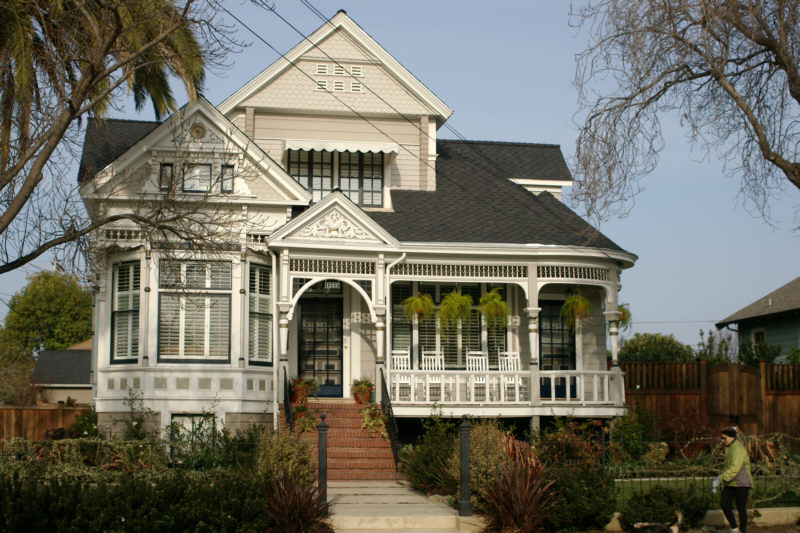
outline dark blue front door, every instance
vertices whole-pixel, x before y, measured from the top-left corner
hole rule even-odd
[[[300,311],[299,354],[300,374],[306,377],[313,377],[320,383],[320,389],[318,395],[324,397],[343,397],[342,380],[342,323],[343,314],[341,297],[327,297],[325,298],[305,298],[301,300]]]

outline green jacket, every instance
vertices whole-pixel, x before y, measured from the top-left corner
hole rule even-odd
[[[723,470],[720,476],[724,486],[741,487],[750,487],[753,485],[752,476],[750,470],[750,463],[748,454],[742,443],[738,439],[734,439],[727,447],[725,452]]]

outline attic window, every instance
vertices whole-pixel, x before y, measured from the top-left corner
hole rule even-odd
[[[334,81],[334,91],[339,92],[343,92],[345,89],[345,84],[343,80],[338,80]]]
[[[358,65],[359,66],[351,66],[351,75],[359,77],[363,76],[362,66]]]
[[[210,190],[211,182],[211,164],[191,164],[186,167],[183,178],[183,192],[207,192]]]
[[[173,163],[161,163],[159,169],[159,186],[160,190],[165,191],[170,190],[173,178]]]
[[[327,81],[325,80],[317,80],[316,82],[317,86],[317,90],[326,91],[327,91]]]
[[[325,64],[318,64],[317,67],[316,74],[319,75],[327,75],[328,73],[328,66]]]
[[[344,66],[337,64],[335,65],[334,66],[334,75],[340,76],[345,75],[346,75],[346,71],[344,67]]]

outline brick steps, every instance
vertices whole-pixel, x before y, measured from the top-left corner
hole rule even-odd
[[[388,438],[361,429],[361,417],[360,410],[364,407],[351,401],[332,402],[328,401],[317,401],[310,399],[307,406],[318,415],[322,413],[326,415],[325,423],[329,426],[327,436],[327,471],[329,480],[353,481],[370,480],[398,480],[403,478],[396,470]],[[303,434],[302,439],[311,445],[313,457],[316,463],[318,438],[317,431]]]

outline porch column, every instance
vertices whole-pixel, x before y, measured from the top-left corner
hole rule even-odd
[[[615,311],[608,311],[604,313],[609,326],[609,336],[611,349],[612,369],[619,367],[618,356],[618,320],[620,315],[619,311],[613,310]]]
[[[540,403],[540,388],[539,365],[538,321],[538,315],[542,308],[534,307],[528,307],[524,309],[528,316],[528,330],[530,349],[530,360],[529,364],[530,378],[530,399],[531,405],[535,406]]]
[[[285,394],[284,385],[284,374],[289,378],[288,344],[289,322],[287,313],[280,310],[279,328],[280,356],[278,370],[278,384],[279,394],[278,403],[282,402]]]
[[[385,340],[385,323],[383,317],[379,317],[376,323],[376,346],[377,350],[376,354],[375,377],[375,395],[376,403],[380,403],[382,398],[381,376],[383,371],[384,376],[385,374],[385,348],[384,344]]]

